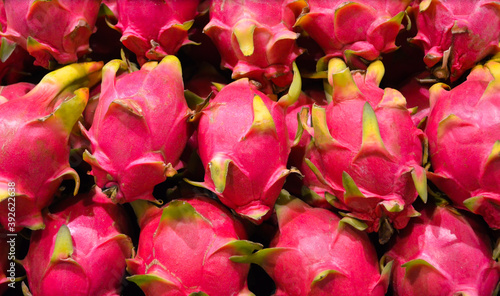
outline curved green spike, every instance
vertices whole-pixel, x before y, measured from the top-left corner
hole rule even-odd
[[[262,244],[261,244],[246,240],[234,240],[230,242],[229,242],[222,247],[223,248],[229,248],[233,250],[237,255],[230,257],[230,259],[234,257],[238,257],[244,255],[249,255],[253,253],[255,251],[259,250],[263,248]]]
[[[324,177],[320,171],[314,164],[310,159],[306,158],[304,160],[307,165],[313,172],[317,178],[320,182],[326,185],[328,185]]]
[[[344,225],[349,225],[356,229],[360,231],[365,231],[368,227],[369,226],[365,223],[357,219],[350,217],[343,217],[339,222],[339,228],[343,229],[346,226]]]
[[[71,234],[69,229],[64,223],[59,229],[55,240],[53,252],[51,258],[51,262],[55,262],[61,259],[66,259],[72,256],[74,250],[73,245]]]
[[[268,248],[262,249],[252,254],[247,256],[243,256],[232,259],[231,260],[231,261],[239,263],[253,263],[258,265],[262,267],[267,263],[271,263],[272,259],[282,253],[289,251],[290,249],[286,248],[282,248],[280,247],[278,248]]]
[[[230,162],[232,162],[232,160],[221,155],[216,155],[208,164],[212,180],[215,186],[216,191],[219,193],[223,193],[226,185],[226,180],[228,172]]]
[[[426,173],[425,169],[419,166],[415,166],[411,171],[412,180],[413,180],[415,188],[416,188],[417,192],[424,203],[426,203],[428,198],[427,185],[427,180]]]
[[[348,199],[354,197],[365,197],[361,192],[350,175],[347,172],[343,171],[342,176],[342,183],[345,190],[344,197],[344,199]]]
[[[250,23],[245,19],[235,24],[233,32],[238,42],[241,52],[246,56],[251,56],[254,52],[254,45],[253,36],[256,26],[254,23]]]
[[[101,79],[101,69],[103,69],[103,62],[88,62],[86,63],[77,63],[71,64],[50,72],[42,78],[39,84],[32,89],[29,93],[40,93],[50,96],[56,96],[62,93],[72,93],[76,90],[83,87],[91,87],[98,83]]]
[[[57,174],[57,175],[53,177],[51,181],[60,180],[58,179],[65,180],[72,179],[75,183],[75,187],[72,195],[76,195],[78,193],[80,185],[80,178],[78,174],[73,168],[69,167],[62,171]]]
[[[372,81],[378,87],[385,73],[385,69],[383,63],[379,60],[377,60],[373,62],[367,67],[365,79],[366,80]]]
[[[154,274],[144,274],[142,275],[133,275],[126,278],[127,280],[136,284],[140,287],[143,288],[150,284],[155,283],[160,283],[166,286],[171,286],[177,289],[177,288],[176,284],[172,282]]]
[[[321,281],[326,279],[327,277],[332,276],[346,276],[343,273],[336,270],[330,269],[331,270],[326,270],[322,271],[316,275],[311,284],[311,288],[316,284]]]
[[[337,101],[341,101],[351,99],[358,96],[360,92],[351,74],[350,70],[345,64],[342,60],[334,58],[329,61],[328,70],[328,80],[333,89],[332,96],[332,100]]]
[[[220,83],[212,82],[212,85],[219,91],[220,91],[227,85]]]
[[[140,117],[144,117],[143,112],[141,106],[135,100],[131,99],[117,99],[113,101],[112,101],[108,108],[108,110],[114,108],[118,108],[123,111],[132,115],[134,115]]]
[[[312,122],[314,133],[314,142],[316,146],[320,149],[324,149],[328,147],[333,143],[335,143],[334,139],[331,135],[328,128],[327,124],[326,115],[326,110],[323,108],[313,103],[312,112]]]
[[[14,42],[12,42],[4,37],[1,38],[0,53],[0,61],[3,63],[8,59],[16,48],[17,44]]]
[[[492,162],[497,161],[495,160],[500,160],[500,140],[497,140],[493,145],[493,147],[490,154],[489,155],[486,162],[486,165],[488,165]]]
[[[435,268],[432,264],[428,263],[426,260],[422,259],[413,259],[415,260],[411,260],[401,265],[401,267],[405,268],[405,279],[409,273],[416,268],[423,267],[427,267],[435,270],[439,272],[439,270]]]
[[[377,119],[374,111],[369,102],[366,102],[363,107],[362,124],[362,139],[361,150],[363,150],[370,146],[370,148],[375,149],[386,152],[387,150],[382,140]]]
[[[292,65],[293,71],[293,79],[288,91],[288,93],[279,99],[278,104],[284,108],[286,108],[291,105],[297,101],[301,93],[302,84],[301,75],[297,66],[295,62],[294,61]]]
[[[260,133],[265,133],[269,132],[277,136],[276,127],[272,115],[260,96],[255,95],[253,101],[253,122],[249,130],[243,138],[243,140],[255,133],[259,134]]]
[[[182,68],[180,60],[174,55],[167,55],[160,61],[159,65],[167,65],[179,71],[180,72],[182,72]]]
[[[439,122],[437,130],[437,135],[438,139],[443,137],[449,130],[456,127],[470,125],[470,124],[464,121],[459,117],[453,114],[450,114]]]
[[[422,12],[423,12],[428,9],[430,5],[432,2],[432,0],[424,0],[420,2],[419,7],[419,11]]]
[[[211,222],[207,220],[200,214],[196,210],[192,205],[185,201],[177,200],[172,200],[167,206],[163,208],[162,213],[160,220],[159,227],[162,225],[168,224],[174,221],[194,222],[199,221],[203,221],[211,225]]]
[[[447,85],[443,83],[437,83],[433,85],[432,85],[430,89],[429,90],[429,96],[430,108],[432,109],[435,104],[441,95],[442,95],[449,90],[450,90],[450,87]]]
[[[76,123],[80,117],[87,104],[89,92],[88,88],[81,88],[74,92],[75,96],[69,99],[62,102],[60,106],[56,109],[54,113],[54,117],[62,122],[65,130],[69,135],[73,129]]]
[[[464,206],[470,210],[471,212],[476,213],[477,209],[483,204],[484,200],[484,196],[480,195],[478,196],[471,197],[463,201]]]

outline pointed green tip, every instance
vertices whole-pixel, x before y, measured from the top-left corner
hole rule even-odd
[[[8,59],[16,48],[16,46],[17,46],[15,42],[12,42],[4,37],[1,38],[0,53],[0,60],[3,64]]]
[[[471,212],[476,213],[477,210],[481,205],[484,201],[484,197],[480,195],[478,196],[471,197],[463,201],[464,206],[471,211]]]
[[[168,205],[163,208],[162,215],[160,219],[160,224],[168,223],[168,221],[194,221],[199,219],[206,220],[196,210],[192,205],[185,201],[177,200],[172,200]]]
[[[74,92],[75,96],[67,100],[62,102],[60,106],[55,110],[54,115],[63,125],[65,130],[69,135],[73,129],[75,125],[79,119],[87,104],[88,100],[89,92],[88,88],[81,88]]]
[[[385,73],[385,69],[383,64],[382,61],[378,60],[373,62],[368,66],[368,67],[366,71],[366,78],[370,79],[375,85],[379,86],[380,83]]]
[[[353,179],[352,178],[347,172],[343,171],[342,176],[342,183],[345,191],[344,195],[344,199],[348,199],[354,197],[361,197],[365,198],[365,197],[360,190]]]
[[[294,61],[292,65],[293,71],[293,79],[287,94],[280,98],[278,102],[278,104],[285,108],[286,108],[291,105],[297,101],[301,93],[302,86],[302,82],[301,75],[297,66],[295,62]]]
[[[245,139],[253,134],[270,133],[277,137],[277,132],[274,120],[269,110],[260,96],[255,95],[253,99],[253,122],[249,130],[243,139]]]
[[[336,142],[334,138],[332,137],[327,124],[327,116],[325,108],[319,106],[314,103],[312,110],[312,121],[314,137],[314,142],[316,146],[320,149],[325,149]]]
[[[369,102],[366,102],[363,107],[362,124],[362,145],[376,145],[385,150],[385,147],[382,140],[380,132],[379,127],[378,121],[374,111]]]
[[[418,194],[424,203],[426,203],[428,198],[427,185],[427,180],[426,173],[425,169],[419,166],[413,168],[411,172],[412,179],[413,181]]]
[[[368,227],[369,226],[365,223],[357,219],[350,217],[343,217],[339,222],[339,227],[343,227],[342,228],[346,225],[349,225],[354,228],[360,231],[365,231]]]
[[[238,42],[240,49],[244,56],[251,56],[254,52],[254,41],[253,39],[256,26],[253,22],[249,22],[248,20],[244,19],[235,24],[233,31],[233,35],[234,34]]]
[[[336,270],[331,269],[329,270],[325,270],[318,273],[313,280],[311,284],[311,287],[322,281],[326,280],[328,277],[335,276],[347,276],[343,274],[343,273]]]
[[[141,275],[133,275],[126,278],[129,281],[134,283],[138,285],[139,287],[144,288],[154,283],[159,283],[166,287],[169,286],[176,287],[175,283],[174,283],[154,274],[145,274]]]
[[[71,234],[69,228],[63,224],[60,228],[56,236],[55,240],[54,247],[51,259],[51,262],[55,262],[61,259],[65,259],[71,257],[73,253],[74,249],[73,248],[73,244]]]
[[[160,65],[167,65],[167,66],[177,70],[177,71],[182,72],[182,68],[180,60],[174,55],[168,55],[164,57],[159,64]]]
[[[214,184],[215,188],[218,193],[223,193],[225,189],[227,176],[229,168],[229,164],[233,161],[232,160],[220,155],[216,155],[208,164],[211,178]]]

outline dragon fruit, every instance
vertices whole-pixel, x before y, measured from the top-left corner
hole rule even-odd
[[[498,115],[500,111],[500,97],[499,93],[500,77],[500,62],[491,60],[484,65],[476,66],[468,76],[466,81],[449,91],[444,89],[448,87],[443,84],[435,84],[430,90],[431,110],[425,132],[429,140],[429,153],[433,171],[428,173],[428,178],[451,199],[456,207],[469,210],[482,216],[492,228],[500,229],[500,119]]]
[[[222,89],[202,112],[199,122],[198,131],[198,138],[199,154],[205,168],[205,179],[203,183],[192,183],[206,188],[217,194],[221,202],[242,216],[257,224],[261,223],[271,215],[273,206],[284,184],[286,177],[291,171],[286,167],[290,149],[285,116],[286,107],[294,102],[300,94],[300,75],[297,70],[294,75],[295,79],[289,93],[276,102],[272,100],[263,93],[257,90],[249,80],[244,78],[231,83]]]
[[[279,227],[279,231],[270,244],[270,248],[263,249],[249,256],[238,257],[236,261],[257,263],[273,278],[277,287],[276,296],[291,296],[350,295],[354,296],[377,295],[385,295],[389,284],[391,267],[392,263],[389,263],[380,271],[376,252],[366,233],[358,231],[345,223],[335,214],[325,209],[310,207],[299,199],[288,196],[285,192],[276,204],[276,211]]]
[[[36,59],[34,64],[47,68],[52,68],[54,59],[58,64],[67,64],[76,62],[81,57],[89,52],[89,38],[94,31],[101,0],[87,0],[83,1],[69,0],[47,1],[29,0],[31,1],[4,1],[6,24],[0,35],[14,42],[25,49]]]
[[[199,0],[188,1],[178,0],[167,1],[149,0],[144,1],[128,0],[112,0],[105,3],[114,13],[114,15],[119,22],[115,25],[110,25],[122,33],[121,41],[123,45],[136,54],[138,62],[142,65],[149,60],[162,60],[166,55],[175,55],[181,46],[192,43],[188,38],[188,30],[192,25],[197,12]]]
[[[416,25],[418,29],[418,34],[410,40],[424,49],[425,53],[424,61],[428,67],[435,67],[434,74],[437,78],[444,79],[449,78],[452,82],[457,80],[466,71],[472,68],[476,63],[489,55],[500,51],[500,5],[498,1],[490,0],[469,1],[455,0],[422,0],[414,2],[413,7],[416,14]]]
[[[301,51],[296,44],[297,34],[292,31],[298,6],[300,6],[300,1],[281,0],[277,1],[245,0],[228,1],[222,0],[213,0],[210,9],[210,21],[205,27],[204,32],[210,37],[217,47],[222,58],[221,66],[232,70],[232,79],[248,78],[257,82],[265,93],[272,93],[274,87],[283,88],[289,86],[293,79],[293,69],[292,64]]]
[[[70,167],[69,160],[70,148],[68,144],[69,134],[85,107],[88,97],[88,89],[82,87],[89,87],[97,83],[100,79],[102,62],[73,64],[47,74],[40,83],[24,96],[10,100],[0,105],[0,141],[2,145],[0,149],[0,223],[8,229],[8,200],[10,187],[15,188],[16,216],[16,228],[27,227],[33,229],[39,229],[44,227],[41,210],[49,205],[63,179],[71,178],[75,180],[75,195],[79,186],[79,175]],[[14,182],[15,186],[8,186]]]
[[[459,213],[454,209],[442,206],[435,207],[429,206],[422,211],[422,215],[411,222],[396,238],[393,245],[382,260],[393,260],[392,281],[392,287],[395,296],[402,295],[406,296],[421,295],[431,296],[452,295],[499,295],[494,291],[499,283],[500,275],[500,264],[494,260],[490,240],[483,225],[472,218]]]
[[[43,295],[119,295],[121,282],[125,273],[126,259],[131,258],[133,254],[133,245],[131,240],[127,235],[129,228],[126,212],[120,205],[115,205],[98,188],[94,187],[91,192],[67,199],[55,204],[45,216],[46,229],[33,232],[27,256],[21,262],[26,271],[30,292],[32,296]],[[24,291],[28,290],[23,286]]]
[[[287,190],[297,196],[301,196],[306,202],[313,206],[328,208],[332,207],[325,198],[327,194],[327,187],[319,181],[313,171],[310,169],[305,161],[305,158],[312,159],[319,158],[318,151],[314,148],[314,144],[302,129],[302,125],[299,122],[299,117],[304,115],[305,108],[312,108],[313,104],[321,106],[327,106],[327,101],[324,92],[314,89],[306,93],[302,92],[297,101],[288,108],[286,114],[286,120],[289,137],[293,143],[289,157],[288,163],[288,167],[295,167],[300,171],[302,176],[295,174],[289,176],[285,186]],[[301,118],[305,122],[310,122],[310,115],[309,118]],[[302,180],[297,180],[299,178]]]
[[[405,15],[405,10],[411,0],[393,1],[375,1],[359,0],[353,1],[337,0],[333,1],[315,0],[307,0],[307,7],[302,15],[294,25],[303,29],[325,52],[324,62],[333,57],[342,57],[352,66],[359,68],[365,68],[364,61],[372,61],[378,58],[381,54],[397,49],[395,42],[398,33],[402,27],[401,23]]]
[[[143,65],[140,70],[123,74],[117,77],[117,72],[126,68],[126,63],[120,60],[113,60],[104,66],[100,97],[91,128],[87,132],[82,125],[82,130],[91,142],[91,151],[84,152],[84,160],[92,166],[92,173],[98,186],[104,189],[113,201],[120,203],[141,199],[155,200],[151,195],[155,186],[176,173],[174,168],[190,135],[190,129],[188,122],[190,111],[185,100],[180,61],[174,56],[167,56],[160,62],[149,62]]]
[[[404,228],[410,218],[418,215],[412,205],[419,194],[424,201],[427,197],[425,170],[422,166],[423,158],[423,146],[425,139],[423,132],[415,127],[406,104],[405,98],[397,90],[389,88],[383,89],[378,87],[384,73],[384,67],[379,60],[369,66],[365,74],[359,71],[350,72],[345,63],[339,59],[334,58],[329,61],[329,81],[332,88],[332,100],[325,109],[319,106],[312,106],[312,128],[304,124],[304,128],[312,136],[320,157],[316,159],[305,159],[320,181],[327,185],[332,196],[326,198],[336,207],[347,211],[349,217],[358,219],[366,224],[367,232],[378,231],[381,243],[386,242],[393,230],[392,226],[398,229]]]
[[[136,258],[127,260],[127,269],[132,276],[127,279],[140,286],[146,295],[177,295],[252,295],[248,290],[246,283],[250,264],[237,263],[233,261],[254,251],[262,246],[246,240],[246,234],[242,224],[233,217],[231,213],[216,201],[200,195],[196,195],[191,198],[174,200],[163,208],[147,205],[147,201],[136,201],[132,203],[137,215],[141,230]]]

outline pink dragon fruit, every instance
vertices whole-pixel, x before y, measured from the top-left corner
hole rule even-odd
[[[289,93],[276,102],[259,91],[245,77],[224,87],[202,112],[199,122],[198,131],[198,138],[199,154],[205,168],[205,178],[204,183],[193,184],[205,187],[217,194],[221,202],[235,211],[240,215],[258,224],[268,218],[283,186],[287,175],[291,172],[286,166],[290,148],[285,116],[285,108],[297,99],[300,93],[300,75],[296,69],[294,81]]]
[[[188,120],[190,111],[185,100],[180,61],[174,56],[167,56],[160,62],[149,62],[143,65],[141,70],[117,76],[117,72],[126,68],[125,62],[115,59],[104,66],[100,97],[91,128],[87,132],[82,125],[82,129],[91,143],[91,153],[86,151],[83,159],[92,166],[92,172],[99,187],[104,188],[113,201],[121,203],[142,199],[155,200],[151,195],[155,186],[176,173],[174,168],[190,135]]]
[[[366,233],[354,229],[329,210],[318,208],[313,208],[296,198],[287,197],[284,193],[276,204],[276,212],[279,225],[279,231],[270,244],[270,248],[263,249],[249,256],[238,257],[236,261],[258,263],[274,279],[277,289],[275,296],[311,296],[348,295],[352,296],[385,295],[389,284],[389,279],[392,263],[387,264],[380,271],[376,252]]]
[[[314,89],[306,93],[302,92],[297,101],[287,109],[286,120],[290,141],[293,142],[288,162],[288,167],[295,167],[301,172],[302,176],[295,174],[289,176],[285,186],[287,190],[297,196],[301,196],[306,202],[313,206],[327,208],[331,207],[325,197],[328,190],[326,186],[318,180],[314,172],[310,169],[305,161],[305,158],[311,159],[315,159],[319,158],[318,152],[310,138],[303,131],[302,126],[299,121],[299,117],[305,115],[306,108],[311,109],[314,104],[321,106],[327,106],[327,101],[323,90],[319,91]],[[302,122],[310,122],[310,115],[309,118],[302,118]]]
[[[193,43],[188,38],[188,30],[192,25],[197,12],[199,0],[192,0],[188,1],[182,0],[161,1],[157,0],[135,1],[137,0],[113,0],[104,2],[114,13],[118,23],[112,27],[122,33],[121,41],[123,45],[136,54],[138,61],[141,65],[150,60],[162,60],[166,55],[175,55],[182,45]]]
[[[0,35],[14,42],[25,49],[36,59],[35,64],[47,68],[53,67],[53,60],[60,64],[67,64],[75,62],[82,56],[90,51],[89,46],[89,38],[94,31],[101,0],[87,0],[83,1],[71,0],[45,1],[31,0],[29,1],[4,1],[6,24]]]
[[[483,65],[476,66],[468,76],[466,81],[449,91],[444,90],[448,87],[443,84],[436,84],[430,90],[431,110],[427,124],[426,131],[429,141],[429,153],[433,171],[428,173],[428,178],[451,199],[456,207],[463,209],[468,209],[474,213],[481,215],[492,228],[500,229],[500,119],[498,115],[500,111],[500,63],[492,60]]]
[[[39,229],[44,227],[41,210],[49,205],[63,179],[71,178],[75,180],[75,195],[78,190],[79,184],[79,176],[70,166],[68,159],[70,150],[68,143],[69,134],[85,107],[88,97],[88,89],[83,87],[89,87],[97,83],[100,79],[102,62],[73,64],[47,74],[36,87],[24,96],[10,100],[0,105],[0,141],[2,145],[0,149],[0,222],[8,231],[8,200],[13,188],[15,193],[16,213],[16,231],[25,226],[32,229]]]
[[[233,1],[213,0],[210,10],[210,21],[205,27],[204,32],[210,37],[217,47],[222,58],[221,66],[232,70],[232,78],[237,79],[245,77],[256,81],[262,86],[261,90],[267,93],[272,93],[272,85],[282,88],[290,85],[293,77],[292,64],[301,51],[296,44],[297,34],[291,30],[295,21],[295,14],[301,1],[278,0],[274,1],[248,0],[244,1],[240,0]]]
[[[424,61],[428,67],[435,67],[434,74],[437,78],[445,79],[449,77],[452,82],[456,80],[466,71],[472,68],[476,63],[489,55],[500,51],[500,6],[497,1],[491,0],[468,1],[456,0],[420,0],[414,2],[413,7],[416,14],[416,25],[418,29],[418,34],[410,40],[424,49],[425,53]]]
[[[35,85],[27,82],[19,82],[17,83],[4,86],[0,86],[0,104],[19,97],[23,97],[25,95],[35,87]]]
[[[384,73],[384,67],[380,61],[373,62],[364,74],[359,71],[350,72],[345,63],[339,59],[334,58],[329,61],[329,80],[332,87],[332,100],[326,108],[312,106],[312,127],[303,126],[312,136],[320,157],[316,159],[306,159],[312,169],[317,175],[318,179],[328,186],[330,193],[336,197],[327,198],[336,208],[349,211],[348,216],[366,223],[367,231],[378,231],[381,243],[386,242],[393,230],[391,224],[398,229],[404,228],[410,218],[418,215],[412,205],[419,193],[424,202],[427,198],[426,178],[425,171],[422,166],[423,158],[422,148],[425,138],[423,132],[415,127],[406,106],[405,98],[397,90],[389,88],[383,89],[377,87]]]
[[[141,287],[146,296],[155,295],[171,296],[190,295],[252,295],[248,290],[246,283],[250,264],[237,263],[233,261],[254,251],[262,246],[246,240],[246,234],[241,223],[233,217],[229,211],[215,201],[200,195],[196,195],[192,198],[171,201],[167,206],[160,208],[146,204],[146,201],[136,201],[132,204],[138,216],[141,230],[136,258],[127,260],[127,269],[132,276],[127,278]]]
[[[429,206],[424,209],[421,216],[413,220],[396,238],[393,245],[382,260],[393,260],[392,281],[392,287],[395,296],[403,295],[407,296],[476,295],[499,295],[494,291],[499,283],[500,275],[500,264],[494,260],[490,240],[487,235],[485,227],[472,218],[460,214],[454,209],[442,206],[437,207]]]
[[[25,268],[31,295],[35,296],[64,295],[120,295],[121,282],[125,273],[126,259],[131,258],[133,254],[133,245],[131,240],[127,235],[129,228],[126,212],[120,205],[115,205],[95,186],[91,192],[58,202],[45,217],[46,229],[33,232],[29,250],[27,256],[21,262]],[[28,290],[23,286],[24,291]]]
[[[307,13],[303,13],[295,25],[301,28],[314,40],[318,43],[325,53],[325,60],[335,57],[343,57],[351,65],[361,68],[366,68],[362,60],[372,61],[378,58],[380,54],[396,50],[395,39],[402,27],[401,23],[405,15],[405,10],[411,0],[393,1],[382,1],[360,0],[353,1],[337,0],[333,1],[315,0],[307,0]]]

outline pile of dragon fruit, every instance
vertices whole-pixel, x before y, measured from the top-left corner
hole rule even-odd
[[[221,296],[244,295],[265,296],[372,295],[496,296],[500,289],[500,2],[492,0],[111,0],[1,0],[0,5],[0,295],[48,296],[73,295]]]

